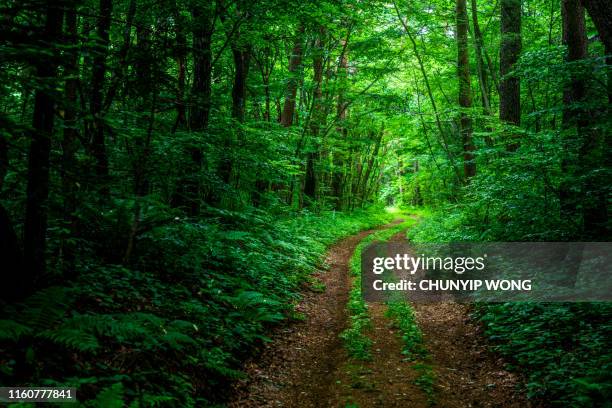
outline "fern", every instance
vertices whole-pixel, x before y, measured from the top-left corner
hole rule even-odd
[[[111,386],[106,388],[99,393],[94,400],[90,402],[87,406],[94,408],[122,408],[124,405],[123,397],[124,393],[124,388],[122,383],[116,383]]]
[[[18,313],[15,319],[18,322],[31,328],[36,331],[49,329],[62,320],[70,306],[71,300],[67,289],[59,287],[49,287],[35,293],[24,301],[21,313]]]
[[[47,330],[40,333],[35,337],[46,339],[63,346],[67,348],[71,348],[81,352],[92,351],[98,348],[99,344],[97,338],[93,335],[82,330],[66,328],[61,328],[53,330]]]
[[[31,328],[12,320],[0,320],[0,341],[6,341],[17,342],[22,336],[26,336],[32,334],[32,329]]]

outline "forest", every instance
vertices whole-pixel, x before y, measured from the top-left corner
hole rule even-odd
[[[409,240],[413,242],[608,242],[611,236],[612,170],[612,1],[603,0],[0,0],[0,386],[74,387],[81,407],[322,406],[468,406],[467,398],[477,406],[608,406],[612,400],[612,305],[608,303],[494,303],[424,309],[399,300],[383,305],[364,302],[359,291],[359,253],[372,240]],[[475,354],[492,360],[453,369],[436,344],[447,336],[425,316],[429,312],[453,315],[457,332],[473,336]],[[287,378],[262,382],[259,373],[274,349],[279,354],[295,333],[305,333],[286,355],[323,344],[326,348],[310,357],[299,354],[296,361],[314,361],[310,377],[268,364],[270,372]],[[449,394],[462,370],[474,370],[474,384],[456,395]],[[479,375],[475,366],[501,370],[508,387]],[[329,301],[335,307],[331,326],[318,327],[319,311]],[[375,366],[386,354],[402,379],[393,380]],[[417,400],[390,403],[391,393]],[[398,335],[379,336],[380,326]]]

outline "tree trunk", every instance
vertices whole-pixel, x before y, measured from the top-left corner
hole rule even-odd
[[[76,8],[72,5],[66,10],[65,21],[67,42],[73,47],[67,55],[65,70],[66,79],[65,90],[64,122],[62,146],[62,160],[61,171],[63,199],[63,218],[65,227],[69,232],[62,239],[61,247],[62,253],[62,267],[65,279],[73,279],[76,274],[74,263],[76,249],[73,240],[75,233],[77,220],[74,214],[77,208],[76,189],[76,176],[77,172],[75,155],[77,150],[78,128],[76,106],[77,108],[77,94],[79,83],[78,77],[79,71],[78,59],[79,61],[77,22]]]
[[[323,119],[323,106],[322,93],[323,71],[323,38],[325,34],[325,29],[321,27],[315,43],[313,54],[313,80],[314,84],[312,106],[310,125],[310,131],[312,138],[312,148],[307,154],[307,158],[306,171],[304,183],[304,194],[310,199],[314,201],[317,197],[318,184],[316,170],[316,163],[319,157],[319,143],[318,138]]]
[[[521,113],[520,88],[520,79],[515,75],[510,74],[519,58],[521,51],[522,44],[521,39],[521,0],[501,0],[501,34],[500,57],[500,74],[501,78],[500,89],[500,120],[505,123],[512,125],[519,126]],[[520,145],[517,140],[508,143],[506,147],[508,151],[516,151]],[[516,135],[512,135],[512,139],[516,139]]]
[[[476,175],[476,167],[474,153],[474,146],[472,140],[472,122],[468,113],[463,110],[471,109],[472,103],[470,84],[468,41],[468,21],[466,0],[457,0],[456,7],[457,31],[458,65],[459,89],[459,104],[462,110],[460,117],[460,122],[464,163],[464,176],[467,180]]]
[[[490,98],[490,89],[488,75],[484,65],[483,55],[483,37],[480,28],[478,19],[477,0],[471,0],[471,6],[472,18],[474,33],[474,42],[476,54],[478,77],[480,88],[482,105],[485,114],[490,115],[491,113]]]
[[[100,0],[99,7],[100,7],[97,25],[97,42],[95,46],[95,55],[93,60],[90,109],[93,119],[93,139],[92,150],[96,162],[95,167],[97,179],[102,185],[100,189],[101,198],[108,199],[110,195],[108,159],[105,143],[105,127],[103,115],[103,92],[106,70],[106,58],[108,49],[109,37],[109,32],[111,24],[112,6],[112,0]]]
[[[247,88],[247,80],[249,68],[250,56],[250,50],[247,48],[240,48],[236,46],[232,51],[235,71],[234,76],[234,80],[232,90],[232,117],[240,122],[244,122],[246,114]]]
[[[562,121],[564,129],[564,157],[561,164],[566,180],[560,184],[560,197],[561,217],[570,223],[580,219],[577,208],[581,208],[583,224],[581,230],[583,236],[601,239],[606,235],[607,211],[604,181],[598,179],[596,169],[605,166],[605,155],[601,129],[592,129],[590,123],[594,113],[582,107],[589,99],[587,82],[584,75],[572,73],[563,94],[564,106]],[[568,49],[567,58],[568,63],[582,60],[588,57],[587,40],[585,25],[585,11],[580,0],[562,0],[563,40]],[[580,186],[575,186],[576,180],[584,180]]]
[[[605,47],[607,53],[612,50],[612,2],[609,0],[582,0],[582,3],[588,12],[594,24]]]
[[[54,125],[54,100],[51,93],[55,88],[55,84],[57,73],[57,64],[55,56],[48,60],[43,58],[37,63],[37,76],[42,81],[50,81],[37,89],[35,96],[32,139],[30,146],[28,164],[28,177],[26,211],[24,227],[24,252],[25,264],[23,279],[29,289],[36,285],[36,280],[44,274],[45,268],[46,235],[47,227],[47,202],[49,191],[49,173],[51,141]],[[54,4],[48,4],[44,34],[45,40],[52,44],[60,40],[63,12]]]
[[[203,11],[201,6],[194,7],[191,11],[194,26],[193,31],[193,74],[192,97],[190,108],[190,128],[197,131],[202,130],[207,128],[209,120],[211,100],[212,68],[212,36],[214,28],[214,16],[211,5],[207,3],[207,6]]]
[[[4,285],[0,285],[0,299],[11,301],[21,298],[29,283],[22,279],[22,252],[20,247],[18,238],[14,230],[8,213],[0,202],[0,258],[2,261],[2,274],[0,277]],[[5,137],[0,137],[0,192],[8,170],[8,143]]]
[[[303,45],[304,25],[300,24],[296,33],[294,46],[289,61],[289,74],[283,110],[281,116],[281,123],[284,127],[288,127],[292,125],[296,102],[297,88],[299,80],[298,76],[301,71],[301,63],[303,52]]]
[[[187,124],[187,117],[185,103],[186,70],[187,48],[187,40],[185,32],[185,27],[186,21],[180,13],[180,10],[177,4],[175,4],[174,14],[176,43],[175,44],[175,57],[177,65],[177,78],[176,99],[175,104],[177,113],[177,117],[173,129],[173,134],[180,127],[185,127]]]
[[[339,84],[339,88],[337,100],[337,117],[339,125],[337,129],[339,137],[345,140],[349,132],[344,122],[347,116],[348,104],[345,98],[345,89],[348,85],[348,49],[347,51],[349,34],[347,38],[342,40],[341,44],[343,48],[339,58],[338,69],[337,75]],[[333,153],[333,166],[332,193],[335,200],[335,210],[342,210],[343,206],[345,168],[344,153],[337,149]]]
[[[563,98],[564,108],[562,116],[562,123],[565,130],[563,136],[564,156],[560,165],[565,178],[560,185],[559,194],[561,218],[573,225],[579,221],[576,215],[579,198],[577,193],[576,178],[577,174],[576,167],[580,165],[577,159],[577,148],[579,141],[581,129],[584,125],[584,114],[577,105],[584,101],[586,94],[586,84],[583,78],[573,76],[563,91]],[[567,58],[568,62],[578,61],[586,57],[587,51],[587,40],[585,30],[584,9],[579,0],[562,0],[561,8],[563,35],[563,42],[567,47],[568,51]]]

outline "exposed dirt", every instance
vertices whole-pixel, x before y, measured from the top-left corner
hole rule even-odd
[[[385,315],[386,305],[379,303],[369,303],[369,309],[373,326],[368,335],[373,341],[372,349],[373,359],[369,362],[358,362],[348,357],[339,335],[347,326],[346,306],[350,282],[348,264],[357,244],[366,236],[376,230],[369,230],[345,239],[330,248],[326,261],[330,268],[317,276],[327,289],[321,293],[309,290],[296,310],[304,314],[305,319],[277,331],[260,356],[246,364],[247,379],[236,384],[229,407],[344,407],[352,403],[362,408],[373,407],[427,407],[429,403],[426,394],[413,383],[419,375],[413,362],[403,361],[401,338]],[[530,407],[529,401],[518,390],[519,378],[503,369],[504,363],[489,352],[477,326],[470,322],[468,306],[449,302],[443,303],[415,305],[416,316],[431,357],[425,363],[430,364],[435,374],[434,393],[435,407]],[[405,233],[393,237],[394,241],[405,239]]]
[[[360,233],[340,241],[329,249],[326,260],[330,270],[321,272],[316,277],[326,286],[323,293],[306,292],[297,310],[305,315],[305,320],[291,325],[277,332],[260,357],[246,364],[247,380],[238,383],[235,390],[236,398],[227,405],[231,407],[324,407],[333,406],[331,389],[336,385],[335,372],[348,359],[339,335],[347,327],[346,304],[348,299],[349,283],[348,263],[357,245],[363,238],[377,229],[372,229]]]
[[[344,407],[351,403],[363,408],[370,407],[399,407],[424,408],[428,407],[427,396],[413,383],[417,379],[418,373],[414,369],[414,363],[405,361],[405,356],[401,354],[402,346],[402,341],[397,332],[392,326],[392,322],[385,316],[386,305],[379,303],[369,303],[369,311],[373,329],[367,335],[372,341],[372,361],[357,361],[347,358],[336,371],[336,384],[330,390],[329,407]]]
[[[438,407],[531,407],[530,403],[519,390],[520,380],[518,376],[504,369],[504,361],[490,353],[478,328],[469,318],[469,306],[462,304],[454,303],[414,304],[417,321],[423,333],[425,343],[430,354],[432,367],[435,374],[434,393]]]
[[[413,303],[417,322],[423,334],[425,345],[430,355],[425,364],[430,364],[435,376],[433,396],[437,407],[477,407],[532,407],[531,403],[520,390],[521,380],[518,376],[504,369],[504,360],[491,353],[477,325],[469,319],[470,306],[463,304],[447,301],[427,304],[421,303]],[[404,232],[391,237],[391,241],[400,242],[406,239]]]

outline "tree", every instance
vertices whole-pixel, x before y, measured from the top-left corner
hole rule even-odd
[[[605,46],[606,52],[608,54],[612,53],[612,3],[607,0],[582,0],[582,5],[586,8],[598,31],[600,37]]]
[[[55,102],[54,90],[57,85],[57,72],[58,66],[57,55],[49,61],[42,59],[37,62],[36,75],[39,82],[35,95],[35,101],[30,148],[28,158],[27,192],[26,211],[24,226],[24,256],[25,264],[22,279],[26,284],[20,286],[21,291],[31,290],[40,276],[44,274],[46,267],[46,262],[47,202],[49,191],[49,183],[51,140],[54,128]],[[47,42],[59,41],[62,27],[63,12],[61,8],[53,4],[47,4],[44,33]]]
[[[196,131],[206,129],[208,125],[210,113],[211,101],[212,61],[212,36],[214,32],[214,23],[216,16],[211,2],[207,1],[204,6],[198,3],[194,3],[191,10],[193,28],[192,32],[193,48],[192,52],[194,69],[193,68],[192,98],[190,105],[189,121],[191,129]],[[194,160],[199,163],[202,159],[197,157],[202,153],[193,152]]]
[[[521,52],[522,43],[521,38],[521,0],[501,0],[501,34],[500,57],[500,74],[501,78],[500,87],[500,120],[505,123],[516,126],[520,126],[521,116],[520,83],[518,76],[512,73],[514,67],[517,62]],[[513,141],[507,144],[507,151],[514,151],[518,149],[519,145],[518,141]],[[515,134],[512,138],[516,138]]]
[[[301,63],[303,51],[303,44],[304,24],[299,24],[295,37],[293,49],[289,59],[289,65],[288,69],[289,75],[285,97],[284,105],[281,116],[281,124],[286,127],[291,126],[293,122],[294,111],[295,112],[297,88],[299,79],[298,75],[301,71]]]
[[[477,69],[483,110],[484,110],[485,114],[491,115],[491,109],[490,98],[491,92],[488,78],[488,74],[484,64],[483,55],[483,38],[478,19],[478,15],[477,0],[471,0],[471,8],[474,36],[474,43],[476,54]]]
[[[456,5],[457,35],[457,45],[458,55],[457,59],[459,83],[459,105],[462,110],[460,114],[460,123],[462,142],[464,165],[464,175],[467,180],[476,175],[476,166],[474,152],[474,146],[472,140],[472,122],[468,111],[472,105],[470,82],[468,40],[468,21],[466,0],[457,0]]]
[[[313,81],[314,85],[310,121],[310,131],[312,138],[312,146],[307,153],[306,166],[306,171],[304,181],[304,194],[311,200],[316,199],[318,186],[316,168],[316,164],[318,160],[320,146],[318,142],[319,133],[324,119],[324,112],[322,87],[323,83],[323,68],[324,60],[323,56],[324,50],[324,38],[326,34],[325,28],[321,26],[315,41],[313,55]]]
[[[106,62],[109,40],[109,33],[111,25],[112,7],[112,0],[100,0],[99,5],[99,15],[97,21],[97,40],[95,45],[92,72],[90,108],[92,119],[91,125],[92,139],[92,150],[96,162],[95,167],[95,172],[98,179],[97,181],[102,184],[100,191],[101,198],[107,200],[110,194],[109,183],[108,155],[106,149],[104,112],[103,111],[103,91],[107,67]]]

